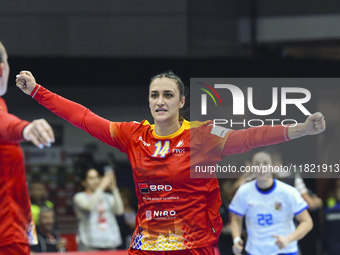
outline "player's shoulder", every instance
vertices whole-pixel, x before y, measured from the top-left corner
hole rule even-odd
[[[249,181],[243,184],[239,187],[238,192],[247,192],[253,190],[255,190],[256,186],[256,179]]]
[[[299,193],[297,189],[294,187],[286,183],[279,180],[275,179],[276,184],[278,188],[279,189],[287,192],[288,193],[294,193],[298,192]]]
[[[142,120],[141,122],[135,121],[129,122],[131,123],[130,125],[137,127],[139,129],[144,129],[149,130],[149,129],[153,130],[154,128],[154,124],[150,124],[148,120]]]
[[[209,120],[205,120],[207,121],[191,121],[187,123],[190,123],[190,128],[192,129],[196,128],[200,128],[209,126],[213,126],[213,121]]]
[[[80,192],[78,192],[74,195],[73,200],[75,201],[79,199],[84,199],[82,198],[87,197],[86,192],[82,191]]]

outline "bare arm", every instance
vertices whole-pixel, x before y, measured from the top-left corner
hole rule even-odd
[[[246,182],[250,180],[252,176],[254,179],[252,172],[245,172],[235,181],[233,186],[236,191],[241,185],[242,185]]]
[[[113,212],[117,215],[121,215],[125,213],[123,202],[121,197],[120,192],[117,186],[117,182],[115,174],[115,172],[108,173],[112,178],[112,179],[110,183],[109,188],[111,191],[113,196],[112,199],[111,203],[113,210]]]
[[[231,229],[232,237],[234,241],[233,249],[233,253],[236,255],[240,255],[242,254],[243,246],[243,240],[241,239],[242,227],[243,220],[243,216],[238,215],[234,213],[232,213],[231,225]]]
[[[307,203],[308,205],[308,209],[312,211],[317,209],[322,208],[323,204],[322,200],[316,195],[313,195],[311,196],[305,184],[303,179],[299,176],[296,176],[295,179],[294,185],[297,190],[298,188],[298,190],[303,198]]]
[[[321,199],[317,196],[316,195],[312,196],[307,192],[303,194],[300,194],[307,203],[309,207],[309,210],[313,211],[314,210],[321,208],[322,208],[323,204]]]
[[[277,239],[275,243],[280,249],[282,249],[289,245],[292,241],[297,241],[303,238],[313,227],[313,222],[307,209],[296,215],[296,218],[299,222],[299,224],[295,230],[295,231],[290,234],[286,236],[279,236],[273,235],[273,237],[277,238]]]
[[[74,201],[77,206],[81,209],[83,210],[90,211],[94,210],[97,205],[99,201],[103,196],[105,191],[113,181],[113,175],[111,174],[105,174],[102,178],[97,189],[95,191],[90,197],[90,199],[88,199],[82,195],[78,194],[74,197]]]
[[[90,211],[94,210],[98,203],[100,198],[102,197],[104,193],[103,189],[99,188],[97,188],[95,192],[91,195],[90,199],[85,198],[85,197],[80,194],[76,194],[74,198],[74,201],[77,207],[81,209],[81,210]]]
[[[125,213],[123,202],[121,197],[120,192],[118,188],[116,188],[112,190],[113,197],[114,199],[114,203],[113,210],[116,215],[121,215]]]
[[[295,216],[296,218],[299,222],[299,224],[294,232],[289,235],[291,241],[299,240],[303,238],[313,227],[313,222],[308,210],[304,210],[299,214]]]

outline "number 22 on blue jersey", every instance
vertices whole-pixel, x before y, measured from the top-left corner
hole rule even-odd
[[[158,141],[155,145],[156,148],[154,154],[153,153],[152,157],[158,157],[156,156],[160,155],[160,157],[165,157],[165,155],[169,152],[170,146],[170,141],[166,140],[168,141],[165,141],[163,147],[162,145],[162,141]]]
[[[273,221],[272,214],[257,214],[258,225],[264,226],[267,225],[272,225],[273,223]]]

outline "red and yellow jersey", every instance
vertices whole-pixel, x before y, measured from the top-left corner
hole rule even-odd
[[[130,248],[157,251],[166,250],[181,250],[209,246],[216,242],[222,227],[222,222],[218,212],[221,204],[218,182],[216,178],[207,179],[197,178],[190,178],[190,154],[192,150],[190,143],[190,123],[184,120],[180,129],[172,135],[163,137],[155,135],[154,126],[145,121],[141,123],[132,122],[110,123],[110,130],[115,147],[127,153],[133,172],[138,200],[138,213],[136,223],[136,228]],[[208,123],[200,123],[196,128],[202,132],[209,131]],[[210,143],[212,148],[222,143],[216,138],[215,143]]]
[[[84,107],[50,92],[39,85],[30,93],[38,102],[66,120],[104,142],[119,149],[127,154],[132,168],[138,200],[138,211],[136,221],[136,228],[131,243],[131,249],[160,251],[173,250],[181,250],[211,246],[217,241],[223,225],[219,212],[221,202],[219,186],[216,178],[190,178],[191,165],[196,164],[204,165],[215,164],[225,155],[243,152],[259,146],[267,145],[285,141],[285,131],[282,126],[254,128],[235,131],[212,126],[212,121],[202,122],[190,122],[183,120],[181,127],[177,132],[169,136],[158,136],[154,130],[154,125],[150,125],[148,121],[136,122],[111,122],[96,115]]]
[[[0,241],[1,239],[0,246],[4,246],[13,243],[28,243],[27,237],[27,232],[34,231],[34,226],[32,225],[32,218],[30,205],[30,201],[25,173],[24,156],[20,146],[18,142],[23,140],[22,136],[22,132],[25,126],[29,124],[29,122],[21,120],[15,116],[8,113],[7,107],[5,102],[0,96]]]

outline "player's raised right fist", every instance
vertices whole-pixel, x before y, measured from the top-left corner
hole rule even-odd
[[[16,86],[20,88],[25,94],[30,95],[36,85],[36,82],[34,77],[31,72],[27,71],[21,71],[16,77]]]

